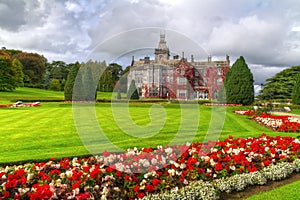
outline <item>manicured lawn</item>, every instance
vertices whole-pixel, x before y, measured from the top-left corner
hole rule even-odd
[[[89,154],[79,137],[73,118],[72,104],[62,103],[43,103],[40,107],[0,109],[0,147],[2,150],[0,153],[0,163],[7,163],[16,161],[46,159],[53,157],[57,158],[69,156],[77,156]],[[130,129],[131,125],[124,125],[125,131],[120,130],[120,125],[115,122],[112,112],[110,103],[98,103],[95,107],[96,117],[108,140],[102,143],[97,143],[93,144],[97,137],[94,133],[87,136],[90,140],[91,147],[97,148],[101,150],[112,150],[111,143],[115,144],[119,148],[123,150],[135,147],[155,147],[158,145],[166,145],[176,136],[178,136],[176,143],[184,143],[191,140],[195,136],[195,141],[202,141],[206,135],[211,119],[211,107],[203,106],[200,107],[200,119],[198,129],[195,133],[192,128],[195,124],[188,125],[181,133],[177,133],[181,120],[181,114],[180,105],[176,104],[162,104],[163,109],[154,105],[154,111],[160,119],[160,114],[164,109],[166,113],[166,120],[160,131],[152,136],[147,135],[146,129],[142,132],[146,135],[131,135],[126,133],[126,130]],[[225,138],[232,134],[235,137],[242,137],[257,136],[263,133],[271,135],[287,135],[287,133],[273,133],[268,129],[258,125],[244,116],[237,115],[233,113],[234,107],[228,107],[226,113],[226,117],[220,138]],[[130,115],[136,124],[143,128],[150,123],[149,110],[154,104],[130,104]],[[219,129],[214,130],[210,133],[213,138],[219,138]],[[95,127],[86,127],[81,135],[90,132]],[[289,133],[289,135],[296,136],[296,133]],[[218,122],[217,116],[212,120]],[[155,119],[153,123],[161,123]]]
[[[280,187],[266,192],[259,193],[248,198],[246,199],[249,200],[262,200],[260,199],[269,200],[275,200],[273,199],[280,200],[298,200],[299,198],[299,193],[300,181],[296,181],[296,182],[291,183]]]
[[[0,92],[0,104],[10,103],[13,102],[21,100],[22,101],[44,101],[59,100],[63,101],[64,99],[64,92],[62,91],[54,91],[41,89],[21,87],[12,92]],[[117,94],[116,93],[108,92],[99,92],[98,90],[97,95],[97,99],[116,99]],[[126,94],[122,94],[122,98],[126,98]]]

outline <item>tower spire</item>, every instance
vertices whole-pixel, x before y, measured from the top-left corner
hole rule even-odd
[[[169,49],[166,44],[165,35],[164,33],[160,33],[160,38],[158,46],[158,48],[156,48],[154,53],[155,55],[155,60],[168,60],[170,55],[169,53]]]

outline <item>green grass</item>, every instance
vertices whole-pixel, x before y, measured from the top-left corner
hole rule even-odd
[[[275,200],[273,199],[280,200],[298,200],[299,198],[299,193],[300,181],[296,181],[296,182],[291,183],[280,187],[269,191],[256,194],[246,199],[249,200],[262,200],[260,199],[269,200]]]
[[[212,115],[212,107],[200,106],[200,110],[198,114],[200,115],[199,122],[195,121],[198,117],[191,114],[194,109],[192,105],[184,105],[186,116],[182,117],[181,109],[179,104],[155,104],[149,103],[145,104],[135,103],[130,104],[129,113],[133,123],[126,123],[131,121],[126,116],[123,103],[116,103],[117,114],[112,114],[112,108],[110,103],[97,103],[95,107],[87,106],[80,110],[75,119],[82,123],[74,124],[74,114],[77,109],[72,109],[72,104],[68,103],[58,102],[56,103],[42,103],[41,107],[23,108],[0,108],[0,115],[0,163],[8,163],[21,161],[38,160],[44,160],[53,157],[58,158],[88,155],[90,149],[93,152],[100,152],[104,150],[115,151],[120,151],[135,147],[155,147],[158,145],[164,145],[172,143],[182,143],[194,141],[203,141],[205,137],[212,140],[223,139],[231,135],[235,137],[244,137],[257,136],[263,133],[270,135],[290,135],[295,137],[299,134],[293,133],[276,133],[249,120],[247,116],[242,116],[232,113],[236,109],[244,109],[248,108],[233,107],[221,108],[215,107]],[[0,102],[8,102],[15,98],[19,100],[29,99],[63,99],[63,93],[38,89],[26,88],[19,88],[13,92],[0,92]],[[220,122],[222,117],[214,114],[220,111],[226,113],[226,118],[223,125]],[[186,122],[186,126],[179,132],[181,117]],[[109,98],[113,93],[101,93],[98,97]],[[98,125],[100,124],[104,134],[99,134]],[[95,116],[82,111],[95,111]],[[151,121],[150,116],[155,116],[150,127]],[[132,130],[141,130],[138,132],[132,132]],[[119,121],[116,121],[115,117],[119,117]],[[94,119],[95,123],[91,123]]]
[[[115,122],[110,103],[99,103],[95,105],[96,118],[104,132],[108,139],[101,142],[97,142],[98,133],[93,132],[97,127],[88,123],[86,127],[76,127],[82,130],[79,135],[74,123],[72,105],[65,103],[42,103],[41,107],[0,109],[0,150],[0,163],[7,163],[19,161],[46,159],[53,157],[58,158],[85,155],[90,154],[84,146],[79,136],[85,137],[85,141],[89,140],[90,148],[98,150],[108,150],[115,151],[111,144],[113,144],[122,150],[135,147],[140,148],[168,144],[177,135],[177,143],[184,143],[192,140],[201,141],[205,138],[211,119],[211,107],[203,106],[200,107],[200,120],[198,128],[195,133],[192,128],[193,124],[186,126],[182,133],[177,133],[181,120],[181,114],[180,105],[176,104],[162,104],[163,109],[156,107],[156,104],[130,104],[130,115],[134,122],[142,128],[140,133],[137,133],[133,136],[121,130],[120,125]],[[220,138],[222,139],[232,135],[235,137],[242,137],[257,136],[263,133],[267,133],[270,135],[287,135],[287,133],[275,133],[266,128],[260,126],[250,120],[245,116],[237,115],[233,113],[234,108],[228,107],[225,121]],[[157,119],[163,118],[162,109],[166,112],[166,120],[161,130],[150,138],[147,129],[143,129],[150,123],[149,110],[154,105],[153,109]],[[219,138],[219,131],[216,129],[210,133],[213,138]],[[84,122],[91,116],[86,116],[82,115],[82,121]],[[125,129],[130,129],[132,125],[125,125]],[[153,123],[161,124],[159,120],[154,120]],[[295,136],[298,134],[289,133],[289,135]],[[95,109],[92,107],[88,107],[84,109]],[[213,121],[219,121],[216,117]],[[156,128],[155,124],[152,128]]]
[[[63,101],[64,99],[64,95],[63,91],[54,91],[41,89],[33,88],[19,87],[21,88],[17,88],[15,91],[9,92],[4,92],[0,91],[0,104],[4,104],[19,101],[17,100],[26,101],[37,101],[35,100],[44,101],[59,100]],[[98,90],[97,95],[97,99],[116,99],[117,93],[107,92],[99,92]],[[127,97],[125,96],[127,95],[122,93],[122,98],[123,98]]]

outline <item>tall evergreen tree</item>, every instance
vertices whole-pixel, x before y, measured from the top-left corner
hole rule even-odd
[[[80,67],[80,65],[77,61],[74,65],[73,63],[70,71],[71,72],[69,72],[67,80],[65,84],[64,91],[65,100],[72,100],[73,90],[74,85],[76,77]]]
[[[132,80],[129,88],[127,94],[127,99],[135,99],[133,100],[139,99],[139,95],[136,87],[135,82],[136,81]]]
[[[298,73],[296,80],[296,82],[293,89],[292,96],[292,101],[294,104],[298,104],[299,106],[300,102],[300,73]]]
[[[254,101],[254,87],[253,83],[254,83],[253,75],[247,65],[242,55],[236,61],[228,72],[226,76],[226,78],[224,84],[226,95],[226,102],[229,103],[248,105],[252,104]]]

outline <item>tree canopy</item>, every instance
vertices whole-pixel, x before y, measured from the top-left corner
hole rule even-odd
[[[292,101],[295,105],[296,104],[300,105],[300,73],[299,71],[296,77],[296,82],[295,82],[292,94]]]
[[[272,77],[266,80],[266,82],[263,89],[260,94],[261,95],[263,99],[291,99],[292,97],[292,93],[294,86],[296,82],[296,78],[300,71],[300,66],[294,66],[280,72],[276,74]]]
[[[227,73],[226,76],[224,84],[225,91],[226,97],[226,101],[227,103],[238,104],[249,105],[253,103],[254,99],[254,87],[253,83],[254,83],[253,75],[247,65],[243,56],[240,56],[233,65]],[[220,94],[220,96],[224,97],[224,94]],[[224,89],[222,89],[221,92],[224,92]]]
[[[16,87],[23,86],[23,77],[24,77],[22,69],[22,65],[19,60],[15,59],[12,60],[11,56],[5,52],[1,50],[0,51],[0,91],[11,91],[15,89]]]

